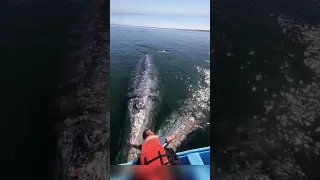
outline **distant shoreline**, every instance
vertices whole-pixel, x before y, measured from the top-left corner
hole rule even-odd
[[[177,30],[192,31],[197,31],[206,32],[210,32],[210,30],[193,29],[185,29],[171,28],[162,28],[158,27],[144,26],[138,26],[128,25],[118,24],[110,23],[110,25],[124,26],[135,27],[140,27],[149,28],[162,29],[166,29]]]

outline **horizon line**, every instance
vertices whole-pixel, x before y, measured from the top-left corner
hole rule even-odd
[[[142,27],[151,28],[162,29],[166,29],[179,30],[194,31],[210,32],[210,28],[209,30],[205,29],[187,29],[173,28],[157,27],[148,26],[134,25],[128,25],[122,24],[110,23],[110,25],[126,26],[133,27]]]
[[[153,13],[110,13],[110,15],[148,15],[163,16],[191,16],[200,17],[198,16],[203,17],[210,17],[210,14],[182,14],[184,13],[178,14],[180,13],[174,14],[169,14]]]

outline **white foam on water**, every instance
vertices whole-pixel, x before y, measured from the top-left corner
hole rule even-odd
[[[282,29],[282,33],[290,40],[299,43],[305,47],[303,55],[305,56],[302,61],[314,74],[312,82],[306,82],[298,78],[290,77],[290,64],[285,62],[279,67],[287,85],[282,88],[281,92],[270,94],[270,100],[264,104],[265,111],[265,115],[261,117],[256,117],[249,121],[247,131],[249,135],[248,139],[253,139],[248,142],[250,147],[255,147],[254,153],[259,153],[263,156],[268,157],[267,161],[258,160],[247,162],[245,166],[241,169],[237,169],[235,173],[229,173],[230,179],[234,178],[247,179],[308,179],[308,174],[304,172],[305,166],[311,165],[314,158],[312,158],[320,155],[320,142],[316,137],[320,132],[319,122],[320,116],[320,29],[319,25],[315,27],[303,21],[298,21],[286,16],[279,16],[277,19],[278,23]],[[298,163],[295,158],[296,153],[300,156],[308,157],[310,160],[306,164]],[[272,178],[262,170],[270,167],[272,168]],[[241,150],[242,155],[251,153],[253,151],[245,149]],[[290,56],[299,59],[299,55],[287,54]],[[238,159],[236,157],[231,159]]]
[[[176,139],[169,144],[169,147],[176,149],[187,137],[190,133],[200,128],[202,129],[206,128],[209,124],[208,120],[210,111],[210,70],[205,69],[198,67],[196,67],[198,71],[203,77],[204,85],[201,84],[201,81],[198,82],[198,89],[192,93],[191,97],[185,101],[181,108],[176,111],[167,119],[162,124],[157,134],[161,136],[166,137],[171,135],[175,135]]]
[[[257,89],[257,87],[253,86],[252,87],[252,92],[255,92]]]
[[[235,55],[233,54],[229,52],[228,52],[225,54],[229,57],[233,57]]]
[[[280,153],[287,155],[270,159],[270,163],[272,163],[274,170],[278,176],[288,180],[298,176],[302,178],[306,176],[299,164],[295,160],[292,155],[295,153],[302,153],[307,156],[311,155],[318,156],[320,153],[320,145],[319,141],[311,136],[311,132],[315,132],[320,131],[317,127],[318,122],[316,122],[320,116],[320,27],[313,27],[309,24],[305,22],[295,20],[285,16],[279,16],[277,20],[282,29],[282,33],[292,41],[299,42],[304,45],[305,49],[303,62],[314,74],[314,82],[305,82],[300,79],[293,79],[288,73],[291,67],[289,63],[285,62],[280,66],[280,70],[289,85],[288,90],[284,90],[287,86],[280,93],[281,97],[274,94],[270,94],[270,100],[264,105],[265,109],[265,116],[255,120],[251,134],[252,138],[267,144],[256,144],[257,148],[263,149],[264,146],[271,148],[269,151],[273,151],[272,148],[276,151],[284,151]],[[269,123],[274,124],[274,129],[266,128]],[[250,163],[247,168],[250,170],[251,166],[256,163]],[[292,57],[296,56],[292,54],[287,54]],[[247,173],[252,176],[255,173]],[[299,87],[294,86],[298,83]],[[287,144],[290,146],[281,146]]]
[[[296,40],[305,45],[305,51],[304,53],[305,57],[304,62],[306,66],[310,68],[310,70],[314,72],[314,82],[308,83],[298,79],[296,80],[287,79],[289,83],[298,82],[301,88],[292,88],[287,92],[285,92],[282,101],[275,103],[274,111],[285,112],[280,110],[288,107],[289,111],[288,111],[280,115],[278,130],[277,134],[285,139],[290,144],[295,145],[300,144],[303,146],[296,151],[305,151],[314,154],[320,154],[320,148],[316,146],[314,139],[310,136],[308,132],[312,131],[316,124],[315,120],[320,117],[320,77],[320,27],[313,27],[306,22],[296,21],[285,16],[278,16],[278,22],[282,28],[290,29],[291,31],[286,33],[290,39]],[[289,68],[286,64],[285,68]],[[284,135],[288,133],[288,137]]]
[[[169,51],[163,50],[160,50],[156,52],[160,53],[169,53]]]
[[[253,56],[255,55],[255,51],[251,50],[248,54],[248,55]]]

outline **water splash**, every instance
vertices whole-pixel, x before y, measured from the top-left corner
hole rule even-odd
[[[203,77],[203,84],[200,80],[198,83],[198,90],[192,93],[191,97],[185,101],[184,105],[178,110],[176,111],[167,119],[164,122],[161,126],[158,132],[159,135],[164,137],[172,135],[176,136],[175,140],[169,144],[169,147],[175,149],[187,138],[188,134],[200,128],[205,128],[208,126],[208,122],[210,110],[210,70],[205,69],[198,67],[196,67],[198,71]]]
[[[156,52],[161,53],[162,53],[166,54],[170,52],[167,50],[160,50]]]

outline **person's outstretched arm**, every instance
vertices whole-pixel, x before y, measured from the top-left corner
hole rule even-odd
[[[141,145],[138,145],[131,142],[128,143],[132,146],[130,147],[132,147],[136,149],[140,149],[141,147]]]
[[[169,137],[165,138],[166,143],[170,143],[172,140],[176,138],[173,134],[172,136],[167,136]]]

